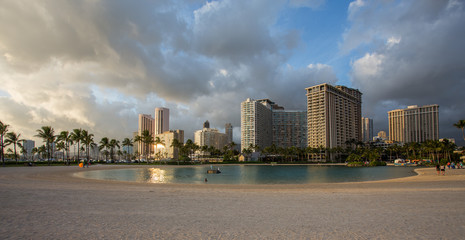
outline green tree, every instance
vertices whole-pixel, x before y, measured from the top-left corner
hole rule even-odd
[[[49,166],[50,164],[52,154],[51,145],[51,144],[55,142],[56,137],[54,134],[54,129],[50,126],[43,126],[42,128],[37,130],[38,135],[34,135],[37,137],[42,138],[45,144],[47,151],[47,155]]]
[[[138,135],[134,137],[134,142],[136,143],[137,141],[138,145],[138,148],[135,153],[137,153],[137,154],[139,158],[139,162],[140,164],[141,156],[142,145],[141,145],[143,140],[141,136],[139,135]]]
[[[154,142],[154,139],[152,135],[148,130],[144,130],[141,135],[144,151],[145,158],[148,165],[149,161],[148,158],[151,152],[151,146]]]
[[[109,144],[110,148],[110,154],[112,161],[114,158],[115,148],[121,149],[120,148],[120,143],[119,141],[115,139],[111,139]]]
[[[133,142],[132,139],[128,138],[124,138],[124,140],[122,142],[123,149],[125,147],[127,147],[127,150],[125,156],[126,154],[126,160],[128,160],[127,154],[128,156],[129,152],[129,147],[132,147],[133,146]]]
[[[90,149],[96,146],[96,145],[94,142],[94,138],[93,140],[94,134],[89,133],[87,130],[82,130],[82,142],[85,148],[87,163],[88,165],[90,162]]]
[[[66,142],[58,141],[56,143],[56,150],[58,151],[62,151],[63,155],[64,158],[65,156],[66,147],[65,143]]]
[[[110,147],[110,139],[109,141],[108,137],[104,137],[100,140],[99,145],[99,151],[100,151],[104,150],[105,151],[101,153],[104,153],[105,157],[105,161],[109,160],[108,159],[108,156],[110,152],[108,150]]]
[[[77,156],[77,160],[79,164],[80,160],[80,143],[82,143],[83,138],[82,129],[73,129],[73,132],[71,134],[71,138],[74,144],[77,144],[78,153]]]
[[[465,120],[460,120],[456,123],[452,125],[462,130],[462,134],[464,141],[465,139],[465,134],[464,130],[465,126]]]
[[[20,139],[21,134],[17,134],[14,132],[8,132],[6,135],[5,146],[12,144],[14,149],[14,155],[16,163],[17,163],[17,146],[21,146],[20,142],[24,140],[22,139]]]
[[[3,166],[5,166],[4,153],[5,144],[4,141],[4,137],[8,131],[9,124],[4,124],[1,120],[0,122],[0,139],[1,157]]]
[[[64,148],[63,149],[66,154],[66,164],[69,165],[69,155],[70,145],[73,143],[72,138],[72,134],[67,131],[61,131],[59,135],[57,136],[57,140],[58,142],[62,142],[64,144]]]

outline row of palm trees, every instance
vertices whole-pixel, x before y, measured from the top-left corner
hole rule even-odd
[[[69,165],[71,157],[70,152],[70,147],[74,145],[78,149],[77,154],[77,160],[81,161],[81,152],[84,153],[85,161],[90,162],[90,154],[91,150],[98,146],[98,149],[105,155],[106,161],[109,155],[112,159],[115,153],[122,155],[120,148],[120,141],[114,139],[102,138],[98,145],[94,140],[94,134],[90,133],[86,130],[82,129],[74,129],[71,131],[62,131],[58,134],[55,134],[55,130],[50,126],[44,126],[37,130],[37,134],[34,136],[41,138],[45,145],[33,148],[30,153],[33,156],[37,154],[45,159],[48,159],[49,165],[54,155],[54,150],[63,152],[63,157],[68,165]],[[10,145],[13,146],[13,150],[12,154],[17,162],[18,160],[17,147],[21,149],[21,152],[25,155],[29,154],[25,148],[24,143],[26,140],[20,138],[21,135],[14,132],[9,132],[9,125],[0,121],[0,135],[1,159],[4,166],[5,164],[5,148]],[[129,147],[133,146],[133,143],[132,139],[126,138],[122,141],[122,146],[127,148],[129,153]],[[54,143],[56,147],[52,147]],[[118,147],[118,151],[114,150]]]

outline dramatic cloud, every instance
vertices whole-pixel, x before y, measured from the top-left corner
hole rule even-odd
[[[314,65],[301,69],[286,65],[287,53],[299,44],[301,37],[298,30],[274,28],[280,12],[287,6],[317,8],[324,1],[231,1],[123,1],[19,1],[4,1],[0,10],[0,68],[1,72],[0,101],[1,120],[28,138],[34,137],[35,130],[44,125],[51,125],[59,131],[80,128],[88,129],[96,135],[97,140],[104,136],[115,138],[130,137],[137,128],[137,113],[153,114],[155,107],[169,107],[171,115],[171,128],[186,130],[186,139],[208,119],[214,127],[221,128],[230,121],[235,127],[235,140],[239,142],[240,112],[240,102],[248,98],[269,98],[287,107],[298,107],[305,109],[305,88],[317,82],[336,81],[330,66]]]
[[[367,117],[375,117],[375,129],[387,131],[387,111],[412,105],[419,105],[440,104],[440,137],[453,137],[457,140],[461,139],[460,132],[451,125],[460,119],[464,119],[465,102],[461,100],[465,83],[465,47],[463,43],[465,38],[465,5],[463,1],[402,1],[398,2],[370,1],[364,2],[359,0],[350,4],[349,13],[352,26],[346,31],[342,51],[350,51],[356,48],[369,50],[363,56],[353,61],[352,77],[353,85],[361,90],[364,95],[364,112]]]

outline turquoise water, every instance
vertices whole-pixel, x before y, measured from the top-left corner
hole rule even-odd
[[[281,166],[259,165],[236,165],[232,166],[219,166],[221,174],[207,174],[207,170],[211,168],[210,166],[200,167],[164,167],[105,170],[90,171],[77,173],[77,176],[87,178],[103,180],[109,180],[154,183],[176,183],[205,184],[204,179],[208,178],[208,184],[296,184],[319,183],[354,182],[380,180],[405,177],[416,175],[413,167],[393,167],[389,166],[381,167],[371,167],[351,168],[343,166],[325,166],[303,165]],[[213,170],[219,167],[213,166]]]

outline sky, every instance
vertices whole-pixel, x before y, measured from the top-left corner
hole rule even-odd
[[[232,123],[234,130],[234,142],[240,142],[240,103],[248,98],[257,99],[267,98],[290,110],[306,110],[305,88],[318,84],[326,83],[359,89],[362,93],[362,116],[374,119],[374,133],[383,130],[388,132],[387,111],[415,105],[439,104],[440,138],[455,138],[458,145],[464,145],[461,131],[452,125],[465,117],[465,2],[461,0],[381,0],[377,1],[281,0],[223,0],[219,1],[173,0],[166,1],[98,0],[65,1],[43,0],[5,0],[0,2],[0,121],[10,125],[10,130],[21,134],[22,138],[41,141],[34,137],[41,126],[52,126],[56,132],[81,128],[93,133],[97,143],[103,137],[121,139],[131,136],[138,126],[138,114],[153,114],[156,107],[170,108],[170,129],[181,129],[185,131],[185,140],[192,139],[194,131],[201,129],[204,121],[209,120],[211,127],[224,131],[224,123]]]

